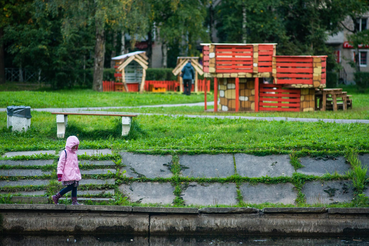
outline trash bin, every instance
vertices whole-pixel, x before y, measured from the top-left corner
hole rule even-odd
[[[8,106],[7,109],[7,128],[12,127],[12,131],[27,131],[31,124],[31,107],[29,106]]]

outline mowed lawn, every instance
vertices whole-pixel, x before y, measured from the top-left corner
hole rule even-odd
[[[68,118],[68,126],[66,135],[77,135],[81,141],[81,148],[110,148],[119,150],[159,152],[168,151],[178,151],[198,153],[235,152],[254,152],[277,153],[296,151],[310,153],[314,152],[340,153],[349,148],[354,148],[362,152],[369,152],[369,124],[361,124],[357,123],[345,124],[317,122],[313,123],[235,119],[223,119],[193,118],[185,116],[191,114],[215,114],[204,111],[203,107],[158,107],[160,108],[120,109],[123,111],[141,113],[153,113],[158,115],[140,115],[134,119],[131,132],[128,137],[121,137],[121,125],[119,117],[72,116]],[[100,93],[89,90],[45,92],[36,91],[0,92],[0,107],[4,108],[9,105],[26,105],[35,108],[58,107],[106,107],[185,103],[202,102],[204,95],[192,95],[188,97],[180,94],[120,93],[116,92]],[[32,150],[62,149],[65,143],[65,139],[57,139],[55,116],[49,113],[32,111],[31,128],[25,133],[13,133],[6,128],[6,112],[0,112],[0,154],[9,151]],[[369,94],[359,94],[352,91],[353,105],[353,110],[333,112],[279,113],[229,113],[221,115],[265,116],[316,118],[351,119],[369,119]]]

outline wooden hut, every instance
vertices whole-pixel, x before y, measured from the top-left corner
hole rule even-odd
[[[194,88],[195,92],[198,92],[198,75],[203,75],[203,66],[199,64],[198,59],[198,57],[178,57],[177,60],[177,65],[172,71],[175,76],[177,76],[177,80],[180,84],[180,91],[183,92],[183,81],[181,76],[181,72],[184,66],[191,60],[191,63],[195,70],[195,84]]]
[[[203,65],[204,77],[209,78],[214,78],[214,111],[218,111],[218,91],[220,99],[220,111],[226,111],[313,111],[315,107],[315,90],[324,88],[326,85],[326,60],[327,56],[276,56],[276,44],[223,44],[212,43],[210,44],[203,44]]]
[[[115,76],[116,80],[115,89],[117,91],[123,91],[127,92],[132,91],[138,91],[143,92],[145,84],[146,70],[148,67],[148,57],[146,56],[146,52],[142,51],[137,51],[111,58],[115,63],[115,67],[116,71]]]

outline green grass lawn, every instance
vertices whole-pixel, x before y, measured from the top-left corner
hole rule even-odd
[[[190,118],[185,116],[140,115],[134,119],[131,134],[127,137],[121,137],[121,123],[119,117],[77,116],[69,116],[66,136],[77,135],[81,141],[81,148],[111,148],[119,150],[161,152],[170,151],[180,151],[194,153],[240,152],[253,152],[278,153],[296,151],[310,153],[315,151],[344,153],[345,148],[355,148],[364,152],[369,150],[369,124],[343,124],[318,122],[314,123],[233,119]],[[32,112],[31,127],[26,133],[14,133],[6,128],[6,112],[1,112],[0,117],[0,152],[27,150],[62,149],[65,144],[65,139],[56,139],[56,129],[55,116],[45,112]]]
[[[368,151],[369,124],[344,124],[317,122],[313,123],[233,119],[190,118],[186,114],[206,114],[211,115],[215,113],[205,113],[202,106],[195,107],[170,107],[121,109],[120,111],[142,113],[171,114],[177,116],[151,115],[140,115],[134,119],[131,133],[127,138],[121,137],[121,125],[119,117],[69,116],[66,135],[77,135],[81,140],[81,148],[103,148],[124,149],[132,151],[154,151],[215,152],[255,152],[276,153],[296,151],[310,153],[315,151],[322,152],[342,152],[346,147],[355,148],[362,152]],[[5,107],[9,105],[27,105],[33,108],[56,107],[92,107],[125,106],[203,102],[203,96],[194,94],[189,97],[179,94],[169,94],[102,92],[95,92],[91,90],[65,90],[61,91],[0,91],[0,107]],[[31,129],[25,133],[12,133],[6,127],[6,112],[0,112],[0,152],[24,150],[62,149],[66,140],[56,138],[56,127],[55,116],[49,113],[32,111]],[[353,97],[353,110],[340,111],[284,113],[280,112],[252,113],[227,113],[221,115],[233,115],[271,117],[289,117],[345,119],[369,119],[369,94],[360,94],[355,92],[353,88],[349,87],[344,89]]]

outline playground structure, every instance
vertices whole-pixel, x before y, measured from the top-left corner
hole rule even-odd
[[[147,57],[144,51],[138,51],[111,58],[115,63],[115,67],[116,71],[114,75],[115,77],[115,81],[103,81],[103,91],[135,92],[141,92],[146,91],[155,92],[178,91],[178,86],[183,93],[182,77],[180,77],[180,73],[185,64],[186,64],[190,59],[195,70],[195,84],[192,85],[192,91],[197,92],[210,91],[210,80],[202,80],[198,79],[198,74],[203,75],[202,66],[197,61],[199,57],[178,57],[177,66],[173,71],[178,77],[178,81],[145,81],[146,74],[146,70],[148,67]]]
[[[146,70],[148,67],[148,57],[146,56],[146,52],[142,51],[136,51],[138,52],[133,52],[122,55],[121,56],[113,57],[112,60],[115,61],[115,67],[116,71],[115,76],[116,80],[114,84],[114,91],[123,91],[127,92],[132,91],[138,91],[143,92],[145,85]]]
[[[252,111],[256,112],[261,111],[313,111],[317,108],[315,95],[317,90],[320,91],[326,86],[326,60],[327,56],[276,56],[276,44],[233,44],[211,43],[209,44],[202,44],[203,48],[203,64],[204,78],[214,78],[214,112],[218,112],[218,91],[220,99],[220,111]],[[344,104],[343,109],[346,108],[347,95],[343,93],[338,95],[341,96]],[[337,104],[335,96],[333,104]]]
[[[177,57],[177,66],[173,69],[172,73],[176,76],[177,76],[177,82],[179,83],[180,87],[180,92],[183,92],[183,80],[181,76],[181,72],[185,65],[190,61],[195,71],[195,74],[194,83],[192,86],[192,91],[197,92],[201,91],[205,91],[205,84],[200,86],[199,82],[198,75],[202,75],[204,74],[203,70],[203,66],[198,62],[198,57]],[[206,88],[208,92],[210,88]]]

